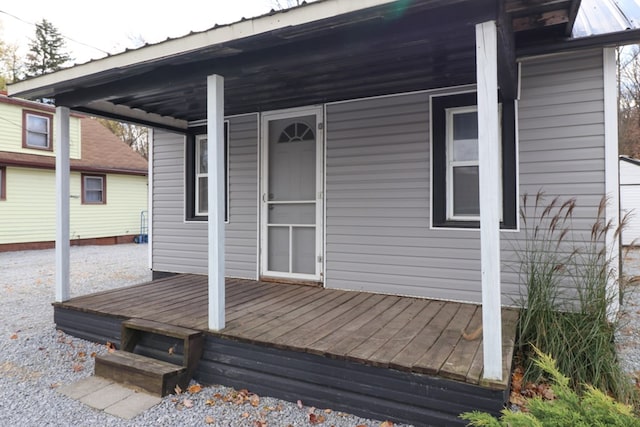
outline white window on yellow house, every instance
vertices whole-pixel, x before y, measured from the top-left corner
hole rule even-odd
[[[106,175],[96,175],[82,174],[82,204],[106,204]]]
[[[53,117],[49,114],[35,111],[23,110],[23,148],[28,148],[52,151],[53,149],[52,137]]]

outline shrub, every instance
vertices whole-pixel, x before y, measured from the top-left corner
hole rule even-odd
[[[585,392],[581,397],[570,386],[570,379],[561,373],[552,357],[534,348],[537,356],[533,360],[536,366],[550,377],[552,384],[552,389],[557,399],[552,400],[544,400],[538,396],[527,401],[527,412],[513,412],[507,409],[503,410],[499,419],[488,414],[475,411],[462,414],[461,418],[470,422],[471,426],[507,426],[511,427],[524,426],[539,427],[572,426],[590,426],[633,427],[640,426],[640,419],[634,415],[631,407],[618,402],[593,386],[584,385]]]

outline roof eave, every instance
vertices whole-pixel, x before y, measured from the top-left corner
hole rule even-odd
[[[126,67],[158,61],[165,58],[182,54],[218,44],[250,37],[291,26],[299,25],[394,2],[395,0],[360,0],[356,2],[348,0],[324,0],[277,13],[264,15],[254,18],[244,20],[174,39],[169,39],[163,42],[78,65],[52,73],[32,78],[8,85],[9,96],[20,96],[26,98],[39,98],[48,96],[55,85],[65,82]]]
[[[526,47],[518,49],[516,53],[519,59],[527,57],[543,55],[554,53],[559,53],[568,51],[610,46],[612,47],[640,42],[640,29],[631,29],[627,30],[578,38],[569,38],[546,44]]]

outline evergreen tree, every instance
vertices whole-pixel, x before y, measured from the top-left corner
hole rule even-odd
[[[62,68],[64,64],[72,59],[66,48],[66,42],[61,34],[54,25],[44,18],[40,23],[36,23],[35,39],[30,39],[29,52],[27,55],[26,72],[28,76],[36,76],[56,71]]]

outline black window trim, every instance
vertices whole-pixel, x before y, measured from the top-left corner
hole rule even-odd
[[[208,215],[196,215],[195,210],[195,196],[196,156],[196,136],[207,134],[207,127],[205,125],[190,128],[186,135],[185,160],[185,221],[208,221]],[[229,120],[224,120],[224,158],[225,166],[226,170],[224,175],[225,201],[225,210],[224,215],[225,223],[230,223],[229,200]]]
[[[430,96],[431,116],[431,187],[431,222],[432,228],[458,228],[477,229],[481,224],[476,220],[453,220],[447,219],[447,185],[446,181],[447,171],[446,111],[449,108],[477,105],[477,93],[473,91],[453,94],[439,94]],[[502,106],[502,127],[501,131],[502,167],[502,201],[503,209],[502,214],[501,229],[513,230],[517,229],[517,168],[515,122],[515,102],[500,99]]]

